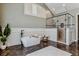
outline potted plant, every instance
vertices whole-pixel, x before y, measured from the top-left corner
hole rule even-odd
[[[7,24],[7,25],[4,29],[4,31],[2,31],[2,27],[0,25],[0,41],[2,42],[1,49],[5,49],[6,47],[6,43],[7,39],[10,34],[11,30],[9,24]]]

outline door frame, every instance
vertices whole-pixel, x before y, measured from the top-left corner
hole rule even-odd
[[[76,27],[76,41],[78,41],[78,17],[79,13],[77,13],[76,16],[76,25],[75,23]]]

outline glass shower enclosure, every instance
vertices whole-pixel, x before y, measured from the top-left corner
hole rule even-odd
[[[75,42],[76,41],[76,28],[75,28],[75,21],[74,21],[74,16],[69,13],[65,12],[64,13],[60,13],[52,17],[47,18],[47,22],[46,22],[46,28],[57,28],[57,43],[60,43],[60,44],[66,45],[64,46],[66,50],[67,51],[73,54],[75,53],[75,55],[77,55],[77,53],[76,52],[78,52],[76,49],[77,48],[77,42]],[[74,49],[74,50],[71,50],[71,49]],[[50,24],[49,22],[51,22]],[[75,51],[74,53],[73,51]],[[62,46],[61,47],[62,47]],[[75,49],[74,48],[75,48]]]

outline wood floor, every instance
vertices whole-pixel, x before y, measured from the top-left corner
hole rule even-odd
[[[40,44],[37,45],[25,48],[23,47],[20,46],[22,45],[18,45],[9,47],[6,49],[2,51],[0,51],[0,55],[3,56],[24,56],[28,54],[38,50],[43,48],[40,46]],[[65,51],[72,53],[72,56],[79,56],[79,48],[78,44],[74,42],[75,43],[73,43],[69,46],[68,46],[64,44],[59,43],[50,41],[50,45],[58,48]]]

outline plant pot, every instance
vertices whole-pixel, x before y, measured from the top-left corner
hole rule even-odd
[[[1,48],[2,50],[6,49],[6,45],[1,45]]]

